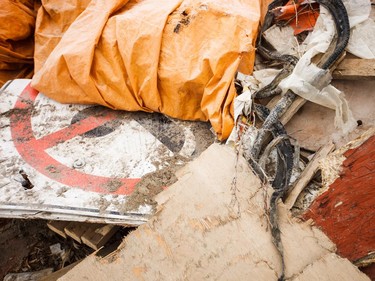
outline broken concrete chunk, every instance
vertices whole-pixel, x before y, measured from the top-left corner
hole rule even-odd
[[[158,212],[152,219],[127,236],[122,245],[112,255],[101,259],[93,255],[87,258],[59,280],[65,281],[84,280],[108,280],[108,275],[113,280],[247,280],[250,276],[256,276],[256,280],[277,280],[281,270],[280,258],[276,249],[273,245],[266,212],[268,197],[271,191],[269,185],[262,185],[256,176],[252,173],[245,160],[228,147],[214,144],[197,159],[181,170],[178,174],[179,180],[169,188],[158,195],[156,199],[159,204]],[[335,246],[322,232],[307,223],[300,223],[290,217],[285,206],[279,203],[281,236],[284,246],[286,266],[286,278],[304,278],[305,270],[313,271],[316,276],[323,276],[321,280],[328,280],[327,270],[334,272],[340,269],[340,280],[368,280],[368,278],[347,261],[334,255]],[[328,256],[333,256],[335,263],[322,263],[316,262]]]
[[[360,281],[365,280],[369,280],[367,277],[360,273],[360,271],[350,263],[347,259],[343,259],[332,253],[331,253],[324,256],[307,267],[295,278],[290,280],[297,281],[330,281],[353,280]]]

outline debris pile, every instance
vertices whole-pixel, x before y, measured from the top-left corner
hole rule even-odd
[[[0,261],[0,280],[20,280],[10,278],[16,274],[35,272],[48,269],[48,273],[58,270],[84,258],[94,251],[90,248],[74,242],[72,239],[68,240],[60,237],[48,229],[45,221],[37,220],[12,220],[2,219],[0,231],[1,242],[0,247],[2,251]]]
[[[300,158],[298,142],[292,142],[280,120],[283,115],[292,115],[296,109],[292,106],[300,102],[299,108],[307,100],[336,109],[336,125],[345,133],[352,131],[357,124],[342,93],[336,90],[329,85],[332,78],[331,74],[339,62],[343,59],[350,36],[350,24],[346,6],[340,1],[316,1],[320,6],[320,17],[312,33],[299,42],[296,36],[297,46],[303,46],[306,51],[301,53],[299,59],[292,50],[278,48],[276,40],[268,41],[269,32],[275,25],[284,26],[288,10],[293,9],[296,19],[303,9],[311,9],[307,14],[308,18],[317,13],[316,9],[308,4],[296,3],[291,7],[289,2],[285,7],[285,1],[275,1],[270,4],[257,41],[257,53],[260,59],[259,64],[265,65],[270,64],[282,66],[262,88],[258,83],[256,74],[250,77],[239,73],[236,83],[239,94],[235,113],[236,127],[232,134],[230,140],[240,146],[253,171],[265,182],[271,182],[274,190],[270,198],[270,222],[273,241],[278,250],[281,257],[283,270],[279,279],[284,280],[284,253],[278,224],[277,203],[279,199],[285,199],[293,190],[291,179],[294,172],[298,178]],[[330,26],[322,28],[321,23],[334,24],[336,35],[329,36]],[[282,93],[278,100],[274,98],[267,107],[261,103],[263,99],[267,100]],[[293,24],[294,36],[311,29],[307,27],[303,30],[296,31],[297,27]],[[267,160],[271,155],[274,165],[266,165]],[[276,71],[261,69],[263,73]],[[317,54],[324,52],[317,60]],[[298,95],[304,98],[296,101]],[[284,31],[278,30],[279,36]],[[354,8],[349,11],[352,16]],[[333,23],[327,20],[333,18]],[[257,119],[261,122],[259,127]],[[326,41],[329,37],[331,42]]]
[[[257,132],[252,143],[243,143],[243,145],[251,146],[250,153],[245,155],[251,165],[253,170],[262,180],[266,181],[266,174],[263,167],[259,167],[260,153],[268,133],[271,132],[274,139],[271,143],[271,148],[266,151],[270,151],[274,145],[277,150],[277,165],[274,177],[272,183],[274,190],[270,200],[270,222],[275,245],[278,249],[282,259],[282,264],[283,270],[279,279],[284,280],[284,266],[283,248],[280,236],[280,231],[278,224],[276,207],[279,199],[284,197],[289,189],[294,162],[294,155],[292,145],[282,124],[279,120],[282,115],[288,110],[297,96],[291,89],[288,89],[280,99],[273,109],[270,110],[263,105],[254,103],[251,111],[245,113],[246,122],[252,124],[256,123],[253,118],[255,114],[263,123],[261,127]],[[282,92],[282,90],[279,85],[283,79],[290,75],[298,61],[297,57],[290,55],[277,53],[272,46],[269,48],[265,47],[267,42],[263,35],[274,23],[275,19],[275,11],[283,1],[274,1],[270,5],[261,30],[257,45],[257,52],[265,61],[278,63],[282,66],[281,70],[269,84],[253,93],[252,98],[259,99],[271,97]],[[328,82],[322,81],[327,74],[327,71],[341,58],[349,40],[350,33],[349,20],[345,7],[341,1],[337,1],[334,3],[330,1],[318,1],[319,4],[324,6],[329,10],[333,17],[335,23],[337,38],[330,55],[320,63],[319,67],[322,69],[312,81],[314,87],[326,87]],[[242,121],[241,114],[238,119]]]
[[[358,268],[374,279],[375,230],[371,222],[375,216],[373,187],[375,124],[375,99],[369,94],[375,85],[375,10],[369,0],[315,0],[233,1],[167,0],[157,3],[151,0],[81,1],[4,1],[4,10],[0,14],[3,31],[0,35],[0,136],[0,218],[47,219],[53,221],[0,221],[0,235],[5,237],[2,247],[6,248],[7,241],[20,249],[14,264],[6,250],[0,268],[6,280],[21,278],[53,280],[107,280],[109,275],[114,280],[234,280],[242,280],[252,275],[262,280],[369,280]],[[35,239],[26,236],[39,227],[45,230]],[[338,79],[363,79],[363,82],[333,80]],[[28,243],[33,246],[21,250]]]

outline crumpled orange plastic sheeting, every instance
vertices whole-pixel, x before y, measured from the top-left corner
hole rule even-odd
[[[8,80],[17,77],[25,77],[28,73],[32,72],[33,64],[34,41],[33,34],[34,36],[35,18],[36,14],[34,10],[34,0],[12,0],[0,0],[0,82],[0,87]]]
[[[76,18],[86,9],[91,0],[68,0],[60,1],[42,0],[42,5],[38,11],[35,34],[35,50],[34,54],[35,72],[39,70],[47,59],[50,54],[60,41],[63,35]]]
[[[187,120],[209,120],[221,141],[228,137],[233,127],[233,101],[236,95],[233,79],[237,70],[247,73],[252,71],[255,53],[254,44],[256,38],[260,16],[260,1],[248,0],[235,1],[221,0],[196,1],[169,0],[157,1],[151,0],[133,1],[121,0],[113,1],[93,0],[71,25],[39,71],[34,76],[32,86],[52,98],[64,103],[89,103],[100,104],[111,108],[132,111],[160,112],[172,117]]]

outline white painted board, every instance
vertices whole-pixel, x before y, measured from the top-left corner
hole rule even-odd
[[[152,210],[151,206],[145,204],[133,211],[124,211],[137,184],[144,175],[164,168],[171,164],[166,159],[178,155],[188,159],[198,155],[196,134],[211,134],[207,126],[196,128],[197,123],[172,120],[162,115],[139,112],[131,112],[117,111],[93,105],[71,105],[57,103],[31,88],[29,79],[18,79],[8,82],[0,91],[0,217],[19,218],[37,218],[137,225],[141,224],[147,220]]]

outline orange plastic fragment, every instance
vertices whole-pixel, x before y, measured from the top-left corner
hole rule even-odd
[[[277,21],[283,21],[290,25],[294,30],[294,36],[304,31],[309,31],[313,29],[315,25],[317,19],[319,15],[319,7],[317,3],[308,3],[304,0],[298,0],[296,1],[290,1],[284,6],[278,7],[273,10]]]

